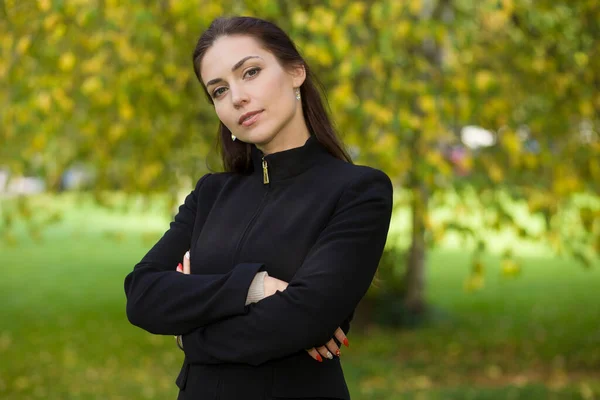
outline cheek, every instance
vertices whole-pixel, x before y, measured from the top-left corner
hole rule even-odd
[[[231,120],[230,122],[231,117],[230,113],[224,108],[226,107],[216,105],[215,107],[215,111],[219,119],[229,128],[231,124]]]
[[[272,106],[278,110],[278,112],[286,114],[290,108],[294,106],[293,100],[295,100],[295,96],[290,94],[291,88],[290,90],[283,80],[279,80],[274,82],[269,86],[270,102]]]

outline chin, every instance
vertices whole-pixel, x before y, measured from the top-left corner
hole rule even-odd
[[[266,132],[264,131],[260,132],[246,132],[242,135],[238,136],[239,139],[245,142],[258,145],[262,145],[271,142],[276,135],[272,132]]]

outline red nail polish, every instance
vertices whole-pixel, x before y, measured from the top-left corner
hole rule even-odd
[[[349,342],[347,338],[344,338],[343,343],[346,347],[349,347]]]
[[[336,356],[340,357],[341,355],[341,353],[339,349],[337,350],[336,351]]]
[[[318,362],[322,362],[323,361],[321,355],[319,354],[317,354],[317,360]]]
[[[177,267],[178,270],[182,270],[183,268],[182,264],[180,262]]]

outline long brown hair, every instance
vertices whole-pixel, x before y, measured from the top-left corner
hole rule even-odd
[[[206,31],[201,35],[193,52],[193,64],[195,73],[203,88],[210,103],[214,104],[200,76],[201,62],[206,52],[219,37],[229,35],[240,35],[251,36],[260,42],[266,50],[270,51],[284,68],[290,68],[300,65],[304,66],[306,73],[306,77],[300,88],[304,118],[310,133],[335,157],[351,163],[351,159],[337,135],[325,108],[316,84],[322,89],[324,88],[313,75],[307,64],[298,51],[295,45],[286,33],[274,23],[256,18],[250,17],[221,17],[214,20]],[[251,154],[251,144],[231,140],[231,132],[223,123],[219,122],[217,147],[219,147],[225,171],[230,172],[247,173],[252,169]]]

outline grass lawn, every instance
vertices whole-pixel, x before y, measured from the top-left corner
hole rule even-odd
[[[523,275],[515,280],[501,278],[498,258],[490,254],[486,262],[486,286],[482,291],[469,294],[463,291],[463,281],[468,273],[469,253],[454,250],[437,250],[430,253],[428,264],[428,297],[435,310],[430,323],[418,329],[393,330],[374,327],[350,334],[351,348],[343,350],[342,358],[353,399],[600,399],[600,264],[588,271],[568,260],[545,258],[523,258]],[[154,336],[130,325],[126,319],[123,278],[151,245],[166,224],[152,217],[95,210],[87,215],[84,210],[69,214],[62,224],[49,230],[41,243],[23,237],[15,247],[0,242],[0,398],[6,400],[39,399],[175,399],[177,392],[174,381],[183,357],[171,337]],[[82,230],[77,222],[84,219],[90,229]]]

